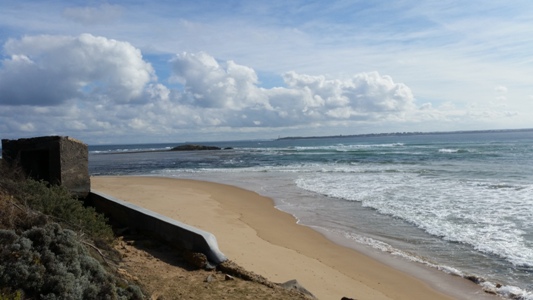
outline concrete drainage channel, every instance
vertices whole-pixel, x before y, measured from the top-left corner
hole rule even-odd
[[[122,226],[127,226],[153,235],[169,243],[178,245],[188,250],[205,254],[211,264],[217,265],[227,260],[226,256],[219,250],[216,238],[213,234],[183,223],[135,205],[96,191],[91,191],[85,201],[88,204],[94,207],[98,211],[105,214],[109,218]]]

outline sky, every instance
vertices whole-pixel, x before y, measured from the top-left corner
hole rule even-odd
[[[503,1],[390,0],[362,1],[353,0],[303,1],[296,0],[244,1],[157,1],[0,0],[0,139],[12,139],[51,135],[71,136],[88,144],[111,144],[266,139],[288,136],[342,135],[371,133],[533,128],[533,2],[529,0]]]

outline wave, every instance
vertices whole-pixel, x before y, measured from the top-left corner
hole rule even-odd
[[[256,152],[295,152],[293,153],[302,152],[332,152],[330,151],[338,152],[357,151],[373,149],[378,148],[385,148],[402,147],[406,144],[402,143],[388,143],[384,144],[362,144],[350,145],[340,144],[332,145],[310,146],[301,146],[279,147],[252,148],[239,148],[235,150],[238,150]]]
[[[123,153],[131,153],[146,152],[167,151],[171,149],[173,147],[155,147],[153,148],[113,148],[101,150],[91,150],[90,149],[89,154],[104,154]]]
[[[437,152],[441,153],[468,153],[471,151],[464,149],[452,149],[445,148],[437,150],[439,151]]]
[[[383,172],[368,173],[362,172],[356,177],[352,174],[332,173],[320,175],[315,173],[311,176],[302,176],[296,180],[297,186],[308,191],[343,200],[360,202],[363,206],[375,209],[382,214],[390,215],[404,220],[420,228],[433,235],[449,241],[469,244],[479,251],[496,255],[505,259],[515,266],[526,266],[533,269],[533,250],[526,245],[530,242],[524,239],[525,230],[533,225],[533,221],[529,219],[532,191],[530,186],[511,186],[499,184],[485,184],[462,182],[462,181],[425,178],[404,170],[400,172]]]

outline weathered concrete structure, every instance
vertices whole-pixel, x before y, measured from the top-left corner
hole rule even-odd
[[[96,191],[92,191],[87,198],[86,202],[100,212],[105,214],[108,218],[122,226],[133,228],[157,237],[169,243],[174,244],[189,250],[205,254],[211,264],[217,265],[227,260],[226,256],[219,250],[217,241],[215,236],[210,233],[159,214],[149,210]]]
[[[81,142],[72,138],[64,136],[48,136],[14,140],[2,139],[2,156],[5,161],[11,164],[17,164],[21,166],[27,175],[37,180],[43,180],[55,185],[61,185],[65,187],[75,195],[82,198],[86,197],[90,191],[90,180],[88,168],[88,146]]]

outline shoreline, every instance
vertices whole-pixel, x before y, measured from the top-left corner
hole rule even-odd
[[[479,286],[463,278],[444,274],[432,274],[440,271],[423,268],[410,268],[411,263],[404,262],[399,265],[391,258],[387,258],[383,255],[374,255],[336,243],[312,228],[297,224],[293,216],[276,208],[273,200],[251,191],[228,185],[202,181],[164,177],[118,176],[99,176],[90,178],[93,189],[146,208],[175,219],[179,221],[213,233],[217,238],[220,249],[228,258],[248,270],[261,275],[276,283],[296,279],[320,299],[339,299],[343,297],[362,299],[495,299],[497,297],[484,293]]]

